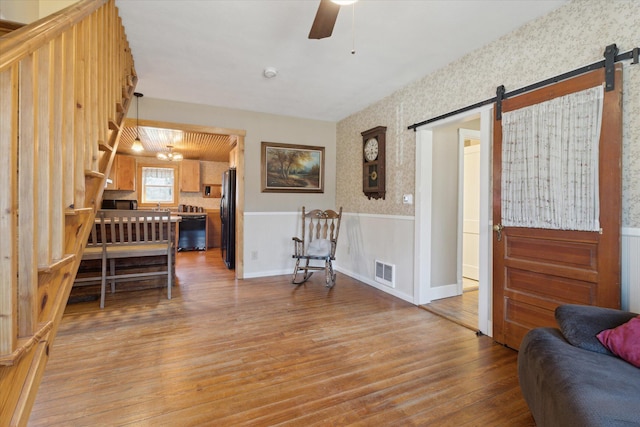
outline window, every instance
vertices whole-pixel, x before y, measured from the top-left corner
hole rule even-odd
[[[138,189],[141,206],[173,205],[177,204],[177,167],[173,166],[163,167],[151,164],[139,164],[138,169],[138,181],[140,184]]]

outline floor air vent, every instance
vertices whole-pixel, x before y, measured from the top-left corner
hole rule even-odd
[[[375,262],[375,281],[383,284],[390,287],[395,288],[395,265],[387,264],[377,260]]]

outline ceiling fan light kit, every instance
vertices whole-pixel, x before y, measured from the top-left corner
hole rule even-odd
[[[330,37],[332,34],[337,18],[341,6],[353,5],[352,25],[353,35],[353,45],[351,53],[355,54],[355,4],[358,0],[320,0],[317,12],[308,37],[310,39],[320,39]]]
[[[173,146],[171,145],[166,145],[169,150],[168,152],[161,152],[156,155],[157,159],[165,161],[180,161],[184,158],[182,154],[177,152],[173,152]]]
[[[320,39],[330,37],[333,31],[334,26],[341,6],[330,0],[321,0],[308,37],[310,39]]]

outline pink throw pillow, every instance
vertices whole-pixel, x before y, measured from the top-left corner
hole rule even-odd
[[[638,316],[615,328],[604,330],[597,335],[598,340],[608,349],[613,353],[629,363],[640,368],[640,316]]]

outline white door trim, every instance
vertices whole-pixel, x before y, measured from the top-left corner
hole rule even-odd
[[[429,303],[431,299],[431,237],[432,199],[433,128],[465,121],[480,116],[481,121],[480,186],[480,226],[479,295],[478,320],[479,330],[484,334],[492,336],[491,312],[491,268],[492,264],[491,225],[491,164],[493,105],[488,105],[416,128],[416,172],[415,191],[416,197],[414,259],[414,303],[418,305]]]
[[[414,266],[414,304],[421,305],[431,302],[430,283],[431,261],[431,220],[431,205],[433,177],[431,173],[433,157],[433,131],[425,129],[416,129],[416,134],[415,215]]]

